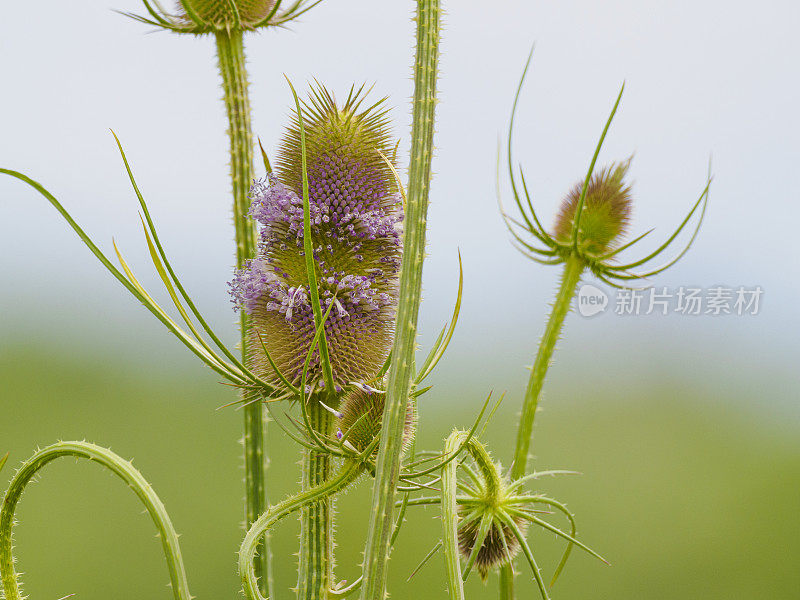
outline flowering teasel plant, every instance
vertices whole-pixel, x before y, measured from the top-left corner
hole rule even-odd
[[[525,478],[535,416],[545,378],[580,279],[587,270],[603,282],[614,287],[627,287],[630,283],[643,281],[668,269],[686,254],[697,236],[706,212],[711,180],[710,172],[704,189],[683,220],[668,238],[652,252],[635,260],[619,261],[620,256],[650,234],[652,229],[627,242],[622,242],[630,221],[633,200],[630,185],[626,179],[632,159],[613,163],[595,173],[595,167],[604,141],[620,103],[624,90],[622,86],[595,149],[588,171],[582,181],[575,184],[563,200],[552,233],[544,227],[535,210],[522,169],[519,166],[519,183],[516,179],[512,148],[514,119],[522,87],[533,55],[533,50],[528,58],[515,95],[509,126],[507,152],[509,176],[514,199],[520,218],[507,214],[500,202],[501,214],[517,248],[530,259],[544,265],[564,265],[559,289],[526,386],[511,472],[512,484]],[[664,253],[699,212],[695,226],[685,246],[664,264],[654,268],[639,270]],[[505,600],[513,598],[513,567],[508,563],[501,567],[500,596]],[[500,201],[498,172],[498,201]]]
[[[523,206],[513,172],[509,131],[509,171],[522,222],[504,214],[517,242],[534,261],[565,265],[564,279],[528,385],[516,454],[509,474],[492,457],[477,433],[491,398],[490,394],[469,431],[454,430],[441,451],[415,453],[414,442],[418,397],[430,389],[421,385],[440,361],[453,335],[460,308],[462,277],[453,315],[420,365],[415,356],[433,141],[441,9],[438,0],[417,0],[414,93],[408,195],[401,185],[383,103],[367,104],[362,89],[353,89],[341,107],[320,84],[302,104],[293,89],[296,115],[281,143],[274,171],[264,155],[267,177],[254,181],[252,136],[243,43],[243,32],[286,23],[319,3],[300,0],[283,9],[280,0],[183,0],[171,14],[155,0],[144,0],[150,17],[129,16],[172,32],[215,35],[228,117],[236,236],[236,270],[230,289],[241,318],[241,358],[224,346],[198,310],[170,264],[118,139],[117,143],[142,212],[142,224],[151,260],[180,318],[175,319],[146,291],[114,244],[121,271],[107,258],[50,192],[21,172],[0,169],[37,190],[57,209],[107,270],[191,351],[228,383],[242,390],[248,529],[237,557],[242,589],[247,600],[271,598],[269,548],[264,542],[273,524],[298,511],[302,516],[296,597],[306,600],[341,599],[360,590],[361,600],[384,600],[389,557],[409,505],[440,504],[443,548],[451,600],[464,599],[463,582],[473,569],[483,577],[499,568],[502,600],[514,598],[512,561],[521,550],[544,599],[550,596],[524,533],[533,524],[555,533],[569,544],[552,578],[559,576],[574,545],[600,558],[576,537],[575,519],[563,503],[525,489],[538,478],[568,471],[526,472],[526,460],[538,394],[578,280],[587,269],[609,283],[619,284],[661,272],[632,273],[670,245],[708,196],[708,186],[685,221],[660,249],[643,259],[619,266],[615,257],[642,238],[620,245],[630,214],[629,161],[593,172],[609,119],[585,180],[567,196],[552,235],[541,226],[520,173],[529,213]],[[23,490],[45,464],[65,455],[89,460],[114,472],[136,493],[159,531],[175,600],[191,599],[177,536],[161,500],[132,464],[104,448],[84,442],[61,442],[37,451],[14,475],[0,508],[0,577],[7,600],[22,600],[12,549],[14,512]],[[366,472],[374,476],[373,497],[361,576],[348,585],[333,578],[333,498]],[[264,410],[303,450],[302,490],[279,503],[265,503]],[[544,519],[556,511],[570,523],[569,534]],[[411,497],[429,489],[439,496]]]
[[[359,111],[365,99],[362,90],[352,91],[340,109],[329,92],[318,85],[304,107],[311,237],[303,239],[303,185],[299,121],[296,116],[280,147],[277,172],[255,183],[251,189],[250,216],[262,226],[257,256],[238,270],[230,288],[235,302],[250,318],[250,345],[256,349],[249,358],[251,369],[264,379],[279,383],[282,378],[299,385],[305,357],[315,334],[314,311],[329,312],[323,329],[336,393],[348,386],[374,380],[387,358],[392,341],[397,300],[397,283],[401,254],[402,201],[388,156],[392,150],[383,100]],[[313,354],[306,381],[313,389],[326,387],[319,350]],[[317,285],[319,307],[315,307],[304,253],[311,247],[313,272]]]

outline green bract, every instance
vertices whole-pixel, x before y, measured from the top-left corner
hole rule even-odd
[[[252,30],[264,27],[283,25],[314,7],[321,1],[296,0],[290,3],[279,0],[180,0],[174,12],[167,11],[158,0],[142,0],[149,17],[128,13],[124,13],[141,22],[179,33],[202,34],[207,33]]]

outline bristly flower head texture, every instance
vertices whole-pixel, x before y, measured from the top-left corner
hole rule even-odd
[[[339,415],[337,437],[346,439],[361,453],[380,435],[386,395],[383,391],[373,389],[365,385],[358,385],[344,397],[339,409]],[[403,450],[407,452],[413,442],[416,425],[416,402],[412,399],[407,404],[406,415],[403,432]]]
[[[234,23],[237,18],[246,26],[256,24],[268,16],[272,10],[276,0],[180,0],[178,7],[179,14],[188,20],[192,12],[205,22],[217,24]]]
[[[178,33],[203,34],[222,32],[253,30],[266,27],[283,25],[314,7],[320,0],[293,0],[290,4],[276,0],[177,0],[174,12],[166,11],[157,0],[142,0],[149,17],[129,13],[123,13],[138,21]]]
[[[342,388],[353,382],[366,382],[376,375],[387,358],[393,336],[402,243],[402,200],[389,162],[393,149],[383,100],[364,108],[364,94],[353,90],[340,108],[330,93],[318,84],[302,107],[306,136],[306,150],[313,256],[322,313],[330,310],[324,326],[335,384]],[[277,171],[252,185],[250,216],[262,226],[257,256],[236,273],[230,289],[235,303],[251,317],[250,366],[263,380],[277,381],[261,343],[286,378],[297,384],[315,333],[314,316],[304,254],[301,145],[299,122],[296,117],[279,146]],[[306,378],[310,385],[323,385],[319,354],[315,349]]]
[[[615,245],[625,232],[630,219],[632,202],[630,186],[623,181],[631,164],[629,160],[623,163],[614,163],[594,174],[590,180],[586,190],[578,237],[578,246],[588,253],[601,254]],[[562,202],[556,221],[554,237],[564,243],[570,243],[576,211],[580,201],[584,182],[578,181]]]
[[[510,562],[520,550],[520,543],[510,526],[500,516],[501,514],[514,523],[523,533],[526,529],[526,521],[514,512],[524,510],[525,504],[514,500],[509,490],[509,480],[501,475],[502,467],[498,464],[494,463],[489,465],[484,465],[480,471],[483,476],[463,487],[468,501],[459,505],[459,524],[457,530],[459,549],[465,559],[472,560],[481,578],[485,581],[491,569]],[[485,473],[490,469],[495,470],[491,478],[485,477]],[[488,529],[481,530],[482,525],[486,527],[484,520],[488,520]]]

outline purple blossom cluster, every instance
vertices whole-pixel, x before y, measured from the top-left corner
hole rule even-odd
[[[361,342],[377,341],[381,347],[390,339],[396,302],[396,283],[400,265],[402,225],[402,203],[399,195],[370,180],[368,175],[359,176],[356,169],[347,169],[339,183],[318,165],[310,179],[309,203],[314,262],[316,266],[321,308],[324,313],[332,305],[325,327],[333,363],[354,366],[334,375],[344,383],[372,368],[357,357]],[[303,361],[314,332],[314,319],[305,266],[303,239],[303,202],[301,197],[272,173],[255,181],[250,192],[252,202],[249,215],[261,225],[258,255],[235,273],[230,289],[234,304],[249,315],[258,329],[267,336],[288,335],[299,356],[284,360],[285,375],[296,379],[300,375]],[[311,369],[318,364],[319,356],[313,356]],[[334,357],[337,351],[350,357]],[[276,320],[276,316],[285,324],[283,328]]]

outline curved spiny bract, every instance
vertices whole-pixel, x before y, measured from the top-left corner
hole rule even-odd
[[[330,309],[324,328],[335,385],[338,392],[350,383],[370,380],[379,372],[388,355],[393,337],[401,247],[402,202],[390,164],[382,156],[392,155],[392,145],[382,101],[362,110],[363,94],[353,91],[341,108],[323,86],[317,86],[303,108],[305,131],[313,259],[322,313]],[[262,226],[257,256],[236,273],[230,288],[235,304],[248,314],[252,327],[250,369],[278,385],[277,376],[267,356],[267,351],[282,374],[293,384],[300,382],[304,362],[316,331],[304,250],[302,184],[299,125],[296,120],[280,144],[277,172],[252,185],[250,216]],[[324,387],[319,351],[314,349],[306,380],[312,387]]]
[[[199,34],[226,32],[239,32],[267,27],[281,26],[303,14],[321,2],[321,0],[294,0],[287,2],[280,0],[180,0],[176,5],[174,13],[165,10],[157,0],[142,0],[149,17],[130,13],[123,13],[136,20],[157,27],[178,33]]]
[[[684,256],[696,237],[705,215],[711,178],[710,173],[704,190],[687,215],[666,241],[653,252],[642,258],[628,263],[619,262],[620,253],[631,248],[650,233],[649,231],[624,244],[619,245],[629,223],[632,203],[630,186],[624,181],[632,159],[614,163],[596,172],[595,167],[605,138],[621,101],[624,87],[620,90],[595,149],[588,171],[582,182],[575,185],[562,202],[553,233],[546,230],[537,214],[521,167],[518,182],[515,172],[512,141],[514,120],[521,90],[533,55],[531,51],[517,89],[508,131],[508,170],[515,203],[520,213],[521,221],[505,213],[501,203],[501,214],[521,253],[541,264],[557,264],[577,261],[603,281],[617,287],[634,280],[645,279],[663,271]],[[668,249],[699,210],[699,214],[692,234],[682,250],[663,266],[648,271],[632,272],[634,268],[645,265]]]
[[[267,18],[273,11],[275,0],[236,0],[232,1],[224,0],[180,0],[178,7],[178,16],[184,20],[188,25],[193,23],[193,18],[205,23],[220,27],[227,24],[232,25],[239,23],[245,28],[251,27]]]
[[[344,395],[339,406],[339,413],[337,437],[347,441],[359,452],[365,451],[381,433],[386,394],[382,391],[372,389],[366,386],[355,386],[353,390]],[[416,427],[416,402],[411,398],[407,404],[405,424],[403,435],[403,452],[407,452],[413,443]],[[371,456],[377,454],[377,445]]]
[[[16,507],[26,486],[44,466],[63,456],[86,459],[104,466],[124,481],[141,501],[158,530],[169,572],[172,591],[175,600],[191,600],[177,534],[163,504],[150,485],[133,465],[108,449],[86,442],[59,442],[39,450],[21,466],[10,483],[2,502],[0,513],[0,579],[2,583],[3,597],[8,600],[21,600],[20,585],[14,566],[15,560],[12,553],[12,532]]]

